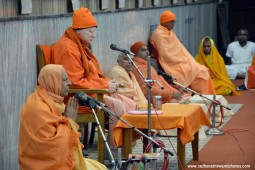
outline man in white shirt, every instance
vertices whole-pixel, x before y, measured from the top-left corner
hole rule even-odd
[[[235,41],[229,44],[227,50],[226,54],[227,60],[226,67],[228,74],[229,78],[232,79],[240,78],[244,78],[247,71],[248,66],[250,66],[252,61],[252,59],[255,53],[255,43],[248,41],[249,34],[247,30],[246,29],[242,29],[238,31],[237,41]]]

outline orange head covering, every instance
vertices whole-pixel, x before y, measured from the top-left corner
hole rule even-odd
[[[97,27],[97,22],[95,18],[93,16],[89,10],[89,9],[81,7],[79,10],[75,10],[73,13],[73,17],[72,26],[73,29],[81,29],[93,27]]]
[[[227,95],[229,95],[231,92],[232,90],[233,95],[239,95],[241,94],[237,92],[233,83],[229,80],[228,75],[226,70],[224,61],[217,49],[214,42],[210,37],[206,36],[207,37],[204,37],[200,43],[198,53],[195,59],[197,62],[205,66],[209,69],[210,73],[212,79],[218,79],[218,81],[213,82],[215,86],[215,87],[219,87],[219,85],[223,87],[225,86],[225,88],[216,88],[216,94]],[[211,51],[209,55],[205,55],[203,48],[203,44],[205,40],[205,39],[209,39],[209,40],[211,44]]]
[[[160,23],[163,23],[176,20],[176,17],[174,13],[169,10],[167,10],[163,12],[160,17]]]
[[[134,43],[131,47],[130,49],[132,53],[133,52],[135,54],[137,54],[139,50],[142,46],[146,46],[147,45],[143,42],[141,41],[137,41],[139,42]]]
[[[53,100],[59,103],[62,103],[63,101],[63,97],[60,96],[62,88],[62,75],[63,65],[49,64],[42,68],[39,74],[38,79],[39,84],[45,89],[46,89],[48,95],[52,97]]]

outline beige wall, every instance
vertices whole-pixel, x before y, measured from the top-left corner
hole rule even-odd
[[[92,12],[115,11],[140,8],[160,7],[184,5],[189,4],[187,5],[193,4],[213,2],[217,2],[219,0],[53,0],[23,0],[0,0],[0,17],[18,17],[25,16],[23,17],[34,16],[50,15],[59,14],[63,14],[72,12],[77,6],[81,6],[88,7]],[[118,4],[119,1],[124,2],[124,7],[119,8]],[[28,13],[24,13],[24,9],[29,9]],[[102,8],[102,4],[106,4],[104,9]],[[138,2],[143,5],[138,7]],[[29,5],[32,8],[28,8]]]

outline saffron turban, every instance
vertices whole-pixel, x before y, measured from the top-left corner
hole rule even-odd
[[[160,17],[160,23],[163,23],[176,20],[176,17],[174,13],[169,10],[167,10],[163,12]]]
[[[93,16],[89,10],[89,9],[81,7],[79,10],[75,10],[73,13],[73,17],[72,26],[73,29],[81,29],[93,27],[97,27],[97,22],[95,18]]]
[[[142,46],[146,46],[147,45],[143,42],[141,41],[137,41],[139,42],[134,43],[131,47],[130,49],[132,53],[133,52],[135,54],[137,54],[139,50]]]

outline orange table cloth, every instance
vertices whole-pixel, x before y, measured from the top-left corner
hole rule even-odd
[[[208,117],[203,110],[199,105],[177,104],[167,103],[162,105],[163,114],[159,115],[151,115],[151,129],[169,129],[180,128],[179,139],[183,145],[194,140],[194,134],[200,129],[201,125],[211,126],[211,123]],[[139,129],[148,129],[148,116],[146,115],[122,114],[121,118],[129,123],[135,127]],[[123,145],[123,135],[124,131],[123,128],[131,128],[119,119],[116,125],[113,132],[114,138],[115,143],[118,147]]]

